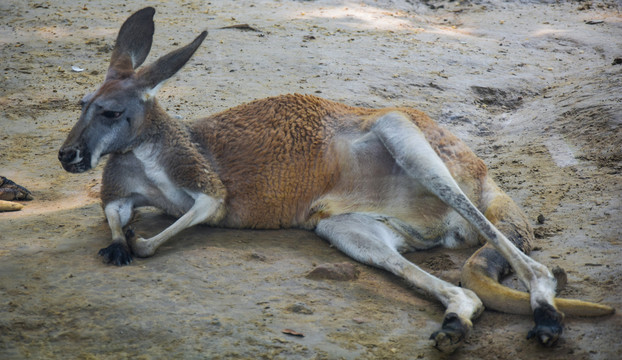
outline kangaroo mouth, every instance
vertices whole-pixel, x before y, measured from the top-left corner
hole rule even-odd
[[[71,173],[81,173],[91,169],[90,162],[88,161],[81,161],[83,162],[72,164],[61,163],[62,165],[65,170]]]
[[[59,160],[65,170],[71,173],[81,173],[91,169],[91,156],[90,152],[86,149],[73,149],[61,149],[59,152]]]

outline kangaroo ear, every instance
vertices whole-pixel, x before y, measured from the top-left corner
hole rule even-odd
[[[203,31],[193,42],[179,49],[173,51],[163,56],[153,63],[143,68],[138,72],[137,77],[138,81],[146,90],[148,97],[154,95],[157,90],[162,83],[171,77],[185,65],[201,44],[207,35],[207,31]]]
[[[153,17],[155,13],[155,9],[151,7],[147,7],[132,14],[124,23],[121,28],[117,37],[114,49],[112,53],[110,64],[107,74],[106,79],[117,79],[127,77],[131,75],[137,67],[143,63],[149,53],[152,43],[154,31],[154,26]]]

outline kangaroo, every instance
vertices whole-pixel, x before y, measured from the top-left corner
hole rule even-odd
[[[439,300],[446,308],[440,329],[431,335],[434,346],[447,353],[455,350],[467,336],[484,307],[504,312],[533,315],[535,326],[527,335],[550,347],[561,336],[563,315],[600,316],[614,313],[613,307],[577,300],[555,298],[556,281],[547,267],[528,257],[535,236],[524,213],[491,179],[483,162],[463,142],[418,110],[407,108],[374,109],[354,107],[308,95],[293,94],[257,100],[186,125],[168,116],[154,97],[161,85],[183,67],[208,35],[205,30],[194,41],[137,70],[150,52],[154,30],[154,8],[147,7],[131,15],[120,29],[103,85],[81,99],[82,113],[57,155],[65,171],[80,173],[95,167],[104,155],[110,154],[103,172],[101,201],[112,235],[112,244],[98,252],[107,264],[128,265],[134,257],[152,257],[159,246],[184,229],[201,223],[219,227],[261,229],[298,228],[311,230],[349,256],[362,263],[389,271]],[[481,245],[464,266],[460,287],[434,277],[400,255],[439,246],[454,248]],[[155,206],[179,219],[160,233],[146,240],[127,227],[136,207]],[[512,269],[529,290],[528,294],[502,286],[498,280]]]

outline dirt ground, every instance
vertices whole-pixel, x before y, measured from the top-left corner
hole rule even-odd
[[[0,91],[0,173],[32,190],[34,197],[21,212],[0,213],[0,358],[153,359],[157,358],[270,359],[445,359],[427,340],[442,319],[443,307],[387,273],[354,263],[311,233],[300,231],[245,231],[198,227],[185,231],[150,258],[136,260],[128,267],[103,265],[96,251],[108,245],[110,234],[97,198],[102,167],[80,175],[64,173],[56,153],[79,114],[78,99],[101,84],[118,28],[130,13],[149,4],[157,7],[155,40],[149,61],[191,40],[204,28],[211,32],[190,63],[159,92],[159,99],[171,114],[185,121],[258,98],[290,92],[309,93],[359,106],[413,106],[425,111],[465,140],[487,163],[496,180],[523,207],[535,226],[538,243],[532,257],[550,266],[562,266],[568,273],[568,284],[560,295],[613,305],[619,313],[603,319],[566,318],[563,338],[550,350],[525,339],[533,319],[487,311],[477,320],[469,341],[451,357],[458,359],[619,359],[622,352],[622,200],[622,4],[611,1],[481,1],[465,2],[400,0],[330,1],[104,1],[98,2],[5,0],[0,3],[1,86]],[[456,284],[468,251],[437,250],[407,255],[425,269]],[[304,276],[318,264],[344,262],[355,264],[361,276],[352,281],[312,280]],[[155,234],[174,221],[156,212],[144,210],[134,227],[143,235]],[[304,338],[282,333],[285,328],[304,334]],[[247,29],[222,27],[249,24]],[[511,276],[506,282],[518,286]]]

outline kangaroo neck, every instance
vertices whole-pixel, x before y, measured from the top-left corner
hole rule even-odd
[[[144,128],[140,132],[144,135],[140,136],[139,143],[143,143],[146,142],[155,144],[160,143],[164,144],[172,142],[177,143],[180,139],[189,140],[189,133],[187,125],[169,116],[163,108],[158,103],[154,98],[147,108],[144,124]],[[182,141],[180,144],[190,144],[190,141]]]
[[[213,169],[213,164],[204,154],[205,149],[200,149],[192,140],[190,130],[184,123],[170,117],[155,101],[147,113],[146,121],[149,125],[141,139],[132,150],[138,159],[149,161],[151,165],[161,167],[170,177],[175,184],[186,189],[212,195],[220,198],[224,197],[225,189],[217,174]]]

